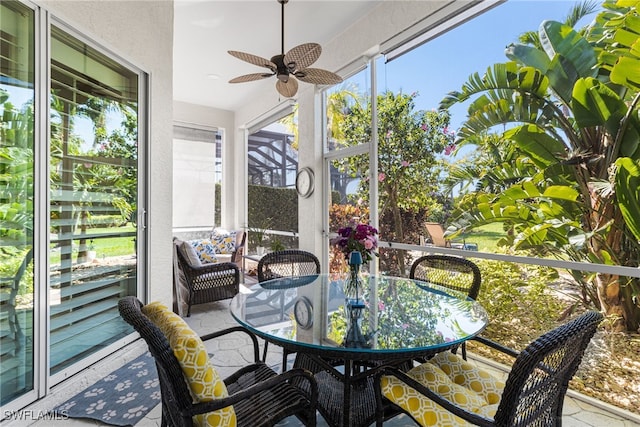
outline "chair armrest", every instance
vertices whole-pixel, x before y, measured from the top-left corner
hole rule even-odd
[[[317,405],[317,401],[318,393],[316,381],[312,373],[304,369],[296,368],[285,372],[262,381],[225,398],[220,398],[207,402],[195,404],[184,414],[191,416],[218,410],[254,396],[261,391],[267,390],[284,383],[289,383],[295,378],[299,378],[308,383],[310,404],[314,409]],[[264,363],[260,362],[257,364],[251,365],[231,376],[235,379],[248,371],[258,369]]]
[[[511,356],[517,358],[520,352],[512,349],[489,339],[479,336],[472,338],[473,341],[476,341],[501,352]]]
[[[231,262],[238,263],[242,260],[242,257],[244,253],[244,246],[239,246],[232,252],[231,257]]]
[[[381,387],[381,377],[384,375],[392,375],[402,381],[408,386],[413,388],[418,392],[453,414],[475,425],[489,427],[494,425],[493,420],[486,418],[457,406],[439,395],[421,383],[417,381],[402,371],[394,367],[388,366],[382,366],[375,375],[375,389],[378,402],[378,408],[383,408],[383,397]]]
[[[253,333],[246,329],[240,326],[235,327],[227,328],[226,329],[203,335],[200,337],[202,341],[205,341],[236,332],[246,333],[253,342],[254,354],[254,363],[258,363],[260,359],[259,354],[259,348],[258,341],[256,337]]]
[[[228,270],[234,270],[234,272],[239,272],[239,268],[234,263],[230,262],[223,262],[221,263],[216,263],[204,264],[200,266],[196,266],[188,265],[188,267],[191,271],[191,274],[199,275]]]
[[[239,244],[237,241],[234,251],[232,252],[231,261],[239,265],[239,264],[242,260],[242,256],[244,255],[244,249],[246,242],[247,237],[247,233],[244,231],[238,231],[238,232],[242,233],[242,239],[241,237]]]

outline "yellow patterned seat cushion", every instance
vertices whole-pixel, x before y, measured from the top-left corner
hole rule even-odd
[[[223,381],[211,363],[205,345],[199,337],[186,323],[181,317],[171,311],[163,304],[159,302],[152,302],[142,308],[143,313],[160,329],[167,338],[174,353],[179,362],[191,393],[192,398],[195,403],[204,402],[228,396],[228,392]],[[236,416],[233,407],[229,406],[220,410],[194,416],[193,419],[194,425],[204,427],[223,426],[236,427]]]
[[[409,370],[407,374],[454,404],[469,411],[488,418],[493,418],[497,410],[504,384],[485,371],[481,370],[448,351],[437,355],[429,361]],[[468,422],[452,414],[394,376],[383,376],[381,380],[382,393],[388,399],[412,415],[423,427],[432,426],[444,427],[455,426],[472,426]]]

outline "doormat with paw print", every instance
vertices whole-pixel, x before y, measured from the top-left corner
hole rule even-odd
[[[88,418],[97,420],[107,424],[119,426],[132,426],[146,416],[150,410],[161,403],[160,387],[154,359],[148,351],[142,355],[120,368],[111,373],[52,410],[58,417],[79,418]]]

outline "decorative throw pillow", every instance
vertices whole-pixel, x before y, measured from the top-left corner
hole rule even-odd
[[[214,228],[212,232],[210,237],[215,249],[216,253],[223,254],[230,254],[235,251],[237,232],[235,231],[230,231],[220,228]]]
[[[204,344],[197,334],[191,329],[181,317],[171,311],[163,304],[159,302],[152,302],[142,308],[143,313],[162,331],[167,338],[180,365],[190,390],[193,401],[197,403],[209,401],[228,396],[228,392],[223,381],[211,363]],[[194,416],[193,421],[196,426],[228,426],[235,427],[237,422],[235,412],[231,405],[220,410]]]
[[[207,239],[200,239],[196,240],[190,240],[189,242],[193,247],[202,264],[217,263],[218,261],[216,256],[216,252],[215,247],[211,241]]]
[[[179,248],[184,256],[188,262],[192,267],[198,267],[202,265],[200,258],[193,245],[185,241],[180,244]]]

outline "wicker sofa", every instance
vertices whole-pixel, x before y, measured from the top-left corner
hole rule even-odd
[[[217,254],[215,262],[201,262],[196,251],[189,248],[193,246],[191,242],[173,238],[174,298],[174,310],[181,316],[190,316],[192,305],[206,303],[231,298],[237,294],[239,290],[240,277],[238,264],[241,259],[241,247],[225,258],[224,254]]]

